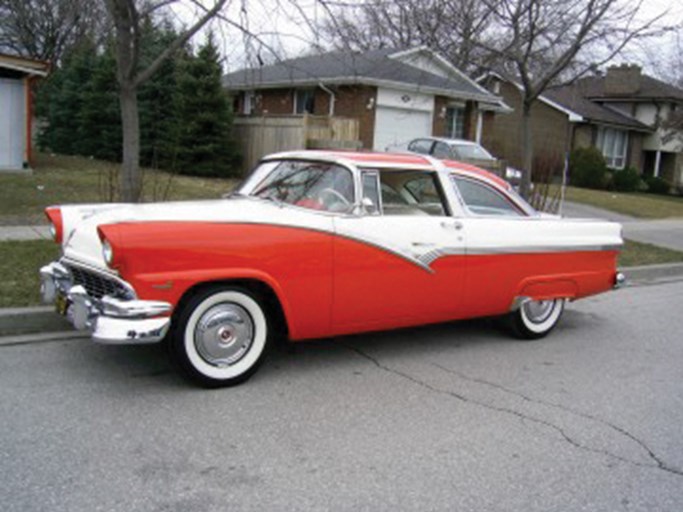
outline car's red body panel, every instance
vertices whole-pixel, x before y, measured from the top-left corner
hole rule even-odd
[[[190,288],[203,283],[243,279],[257,280],[269,286],[277,296],[283,308],[292,340],[297,340],[505,313],[509,310],[515,297],[523,296],[538,300],[555,297],[578,298],[609,290],[614,282],[616,251],[603,251],[484,255],[466,254],[445,256],[433,263],[431,272],[381,248],[345,237],[308,229],[259,224],[176,222],[122,223],[100,226],[100,231],[113,245],[115,254],[123,255],[114,262],[120,275],[134,287],[141,299],[165,301],[175,305]]]

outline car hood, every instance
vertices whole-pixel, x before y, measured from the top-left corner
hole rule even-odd
[[[134,204],[90,204],[61,206],[63,229],[62,249],[66,258],[88,265],[107,269],[102,254],[102,247],[97,228],[101,225],[129,222],[261,222],[294,225],[302,225],[320,223],[329,218],[318,219],[298,208],[283,208],[276,203],[252,198],[240,197],[219,200]]]

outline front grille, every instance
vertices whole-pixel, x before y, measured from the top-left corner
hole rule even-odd
[[[65,264],[71,273],[74,285],[82,285],[86,290],[90,296],[100,299],[106,295],[121,299],[133,299],[135,298],[131,290],[116,279],[87,269],[69,264]]]

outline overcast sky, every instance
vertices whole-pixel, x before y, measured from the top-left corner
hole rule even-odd
[[[211,28],[217,36],[217,41],[225,58],[224,67],[228,72],[244,66],[257,66],[257,55],[268,64],[279,58],[292,58],[300,55],[317,43],[326,46],[326,41],[317,40],[311,24],[324,19],[327,14],[325,8],[316,0],[230,0],[230,4],[226,11],[226,17],[245,27],[252,33],[258,35],[258,40],[247,36],[234,27],[224,21],[216,20],[211,24]],[[615,59],[614,63],[641,63],[649,73],[666,73],[671,71],[663,71],[674,58],[675,45],[673,41],[673,34],[656,40],[650,40],[644,45],[632,45],[620,56]],[[683,3],[679,0],[643,0],[641,10],[641,16],[643,20],[652,18],[663,12],[669,11],[661,23],[683,25]],[[175,10],[179,20],[188,20],[192,18],[192,12],[188,9]],[[200,42],[203,35],[199,35],[195,42]],[[213,0],[203,0],[209,6]]]

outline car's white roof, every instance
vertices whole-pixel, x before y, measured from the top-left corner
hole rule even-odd
[[[478,177],[506,190],[510,188],[509,183],[489,171],[480,168],[473,165],[452,160],[441,160],[425,155],[413,153],[387,153],[332,150],[302,150],[284,152],[268,155],[263,160],[291,159],[312,160],[335,163],[360,167],[368,167],[399,171],[409,169],[420,169]]]

